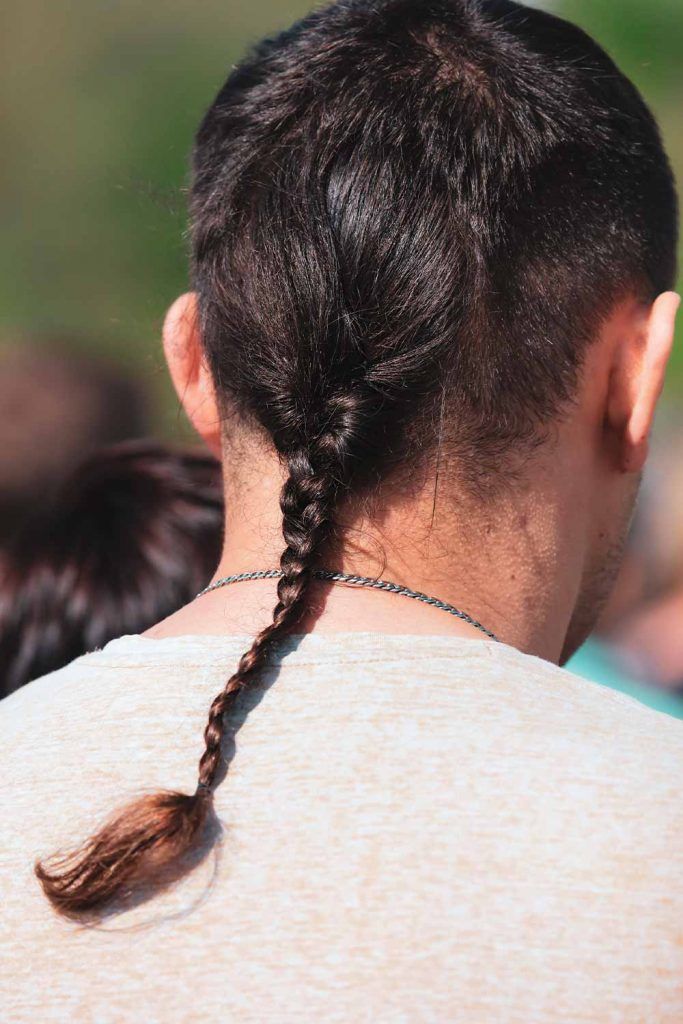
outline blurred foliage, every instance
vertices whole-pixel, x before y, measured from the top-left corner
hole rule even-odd
[[[248,44],[304,15],[310,4],[259,0],[241,6],[234,0],[156,0],[150,5],[131,0],[69,0],[53,5],[44,0],[23,0],[6,5],[0,73],[2,162],[0,188],[3,229],[0,251],[0,334],[6,343],[24,332],[69,333],[75,344],[113,354],[147,380],[156,399],[160,426],[165,432],[178,433],[177,409],[163,370],[158,340],[163,315],[172,298],[186,287],[185,191],[189,148],[200,116]],[[576,21],[597,37],[640,88],[657,115],[679,176],[683,165],[683,122],[680,116],[683,86],[679,52],[683,36],[683,5],[680,0],[559,0],[543,4]],[[683,341],[680,337],[670,389],[675,395],[683,388]]]

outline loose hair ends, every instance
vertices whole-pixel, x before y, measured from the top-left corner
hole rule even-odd
[[[212,792],[200,786],[192,796],[170,790],[138,798],[125,805],[79,847],[69,852],[61,852],[35,862],[34,871],[52,907],[63,916],[80,921],[92,916],[100,917],[105,909],[146,889],[157,892],[177,879],[184,871],[185,857],[194,851],[207,823],[212,803]]]

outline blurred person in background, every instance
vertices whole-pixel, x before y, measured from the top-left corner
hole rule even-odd
[[[659,689],[674,696],[679,707],[683,704],[683,574],[672,587],[638,610],[617,626],[611,638],[620,660],[627,670],[643,679],[651,680]]]
[[[670,1022],[683,1018],[683,819],[680,800],[682,723],[560,668],[590,633],[614,582],[648,451],[648,440],[673,343],[678,213],[674,180],[656,123],[634,86],[586,34],[553,16],[503,0],[350,0],[330,5],[257,44],[231,72],[196,133],[191,193],[193,291],[176,300],[165,319],[164,346],[173,382],[195,428],[222,463],[226,517],[223,549],[209,588],[142,634],[121,637],[0,701],[3,792],[0,900],[9,942],[0,951],[4,1012],[18,1022],[38,1019],[326,1021]]]
[[[220,464],[207,450],[165,445],[148,439],[123,443],[94,452],[65,480],[49,500],[41,501],[7,545],[0,560],[0,696],[5,696],[34,678],[57,669],[82,654],[98,649],[114,637],[141,632],[191,600],[209,579],[219,559],[222,541],[223,497]]]
[[[101,446],[146,434],[148,430],[148,400],[138,382],[123,370],[101,357],[78,350],[64,338],[51,336],[39,338],[19,337],[0,346],[0,551],[17,529],[42,510],[66,478],[86,455]]]

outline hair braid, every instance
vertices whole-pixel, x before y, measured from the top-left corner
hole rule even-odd
[[[295,625],[305,607],[305,595],[312,576],[313,563],[330,530],[337,482],[329,476],[315,471],[309,452],[300,448],[289,460],[289,476],[283,486],[280,503],[283,516],[283,534],[287,545],[280,559],[280,566],[284,574],[278,581],[277,590],[279,599],[274,609],[272,622],[258,634],[249,650],[242,655],[236,671],[229,679],[224,689],[213,701],[204,735],[206,747],[199,764],[199,781],[203,787],[210,787],[214,781],[220,758],[220,750],[224,729],[224,714],[229,709],[234,695],[246,686],[262,667],[273,644]]]
[[[76,918],[101,911],[110,902],[153,881],[158,889],[183,873],[182,857],[195,846],[208,818],[224,732],[224,716],[238,692],[252,680],[264,664],[272,645],[294,625],[305,608],[305,593],[312,577],[313,562],[330,532],[339,479],[329,465],[317,470],[314,455],[302,446],[287,458],[289,474],[281,493],[284,538],[287,545],[279,561],[284,574],[277,583],[278,598],[271,623],[260,632],[221,692],[212,703],[204,735],[206,746],[199,764],[199,783],[193,796],[171,791],[141,797],[121,809],[109,822],[74,852],[52,856],[49,863],[36,862],[35,871],[52,905],[63,914]],[[317,452],[324,458],[325,437]]]

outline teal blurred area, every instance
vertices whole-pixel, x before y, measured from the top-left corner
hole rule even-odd
[[[72,338],[74,345],[100,349],[137,373],[152,391],[157,428],[173,437],[183,430],[160,360],[158,340],[163,315],[172,298],[186,287],[185,193],[188,153],[197,121],[235,62],[251,42],[291,23],[310,9],[307,4],[258,0],[244,6],[234,0],[157,0],[151,5],[129,0],[76,0],[51,5],[42,0],[23,0],[5,5],[0,85],[3,111],[0,119],[2,231],[0,239],[0,343],[12,343],[20,332],[59,332]],[[539,4],[571,18],[596,36],[638,84],[657,114],[678,174],[683,166],[683,77],[679,52],[683,38],[683,4],[678,0],[557,0]],[[683,346],[679,343],[669,386],[672,400],[683,390]]]
[[[579,676],[622,693],[655,710],[683,720],[683,695],[668,692],[633,676],[622,666],[616,650],[596,637],[591,637],[564,667]]]

